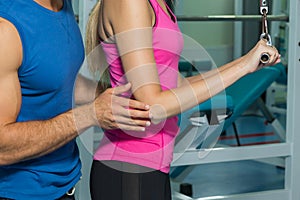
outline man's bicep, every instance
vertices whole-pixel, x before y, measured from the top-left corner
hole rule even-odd
[[[0,19],[0,125],[10,123],[15,121],[20,109],[21,101],[20,83],[19,82],[17,70],[21,62],[21,44],[19,36],[15,28],[9,23]]]

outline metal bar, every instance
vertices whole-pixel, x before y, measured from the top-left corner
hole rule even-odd
[[[300,164],[300,133],[299,135],[300,125],[299,120],[300,114],[299,112],[300,106],[298,102],[300,101],[300,92],[298,87],[300,83],[299,75],[300,75],[300,31],[300,0],[290,0],[289,3],[289,10],[290,16],[289,31],[288,42],[289,40],[288,53],[288,74],[287,113],[287,133],[286,137],[288,142],[293,142],[292,151],[292,156],[287,159],[285,174],[285,187],[291,189],[291,197],[287,200],[300,200],[300,192],[299,188],[300,182],[300,170],[299,172]]]
[[[195,22],[196,21],[261,21],[261,15],[212,15],[210,16],[177,16],[177,21]],[[284,21],[288,22],[289,21],[289,17],[286,15],[268,15],[268,20],[271,21]]]
[[[259,159],[263,158],[282,157],[287,157],[291,156],[291,151],[292,145],[287,143],[280,143],[276,144],[272,144],[251,146],[231,147],[222,148],[202,149],[188,150],[184,153],[174,153],[174,157],[177,159],[172,162],[172,167],[178,166],[193,165],[209,163],[223,162],[244,160]]]

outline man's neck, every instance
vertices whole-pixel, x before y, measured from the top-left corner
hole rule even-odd
[[[63,6],[63,0],[33,0],[37,3],[46,8],[55,12],[57,12],[61,10]]]

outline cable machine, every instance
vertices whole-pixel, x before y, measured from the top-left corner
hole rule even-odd
[[[187,165],[194,165],[212,163],[246,160],[264,159],[273,158],[284,158],[285,180],[283,189],[272,190],[257,192],[231,195],[197,198],[197,200],[217,199],[236,200],[264,200],[268,199],[277,200],[300,200],[300,193],[298,187],[300,184],[300,160],[300,126],[299,122],[300,116],[300,105],[296,102],[300,102],[300,91],[299,89],[300,81],[299,77],[300,73],[299,65],[300,67],[300,0],[290,0],[288,8],[288,16],[284,15],[276,15],[268,16],[268,19],[274,21],[286,21],[289,28],[288,40],[289,38],[288,49],[289,54],[288,61],[288,78],[287,117],[287,123],[286,138],[283,143],[254,146],[237,147],[217,148],[213,148],[210,153],[206,157],[199,159],[197,150],[188,152],[179,156],[180,158],[175,161],[172,166],[181,166],[180,163],[184,163]],[[260,12],[263,16],[250,15],[252,16],[235,16],[231,15],[221,16],[206,16],[188,17],[182,16],[178,17],[178,21],[239,21],[262,20],[263,26],[262,36],[268,35],[266,20],[266,16],[268,12],[268,5],[266,0],[260,0]],[[194,198],[189,197],[180,193],[175,192],[172,200],[193,200]],[[272,41],[267,39],[267,43]]]

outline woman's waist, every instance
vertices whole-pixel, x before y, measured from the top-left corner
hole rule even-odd
[[[110,137],[128,140],[135,140],[139,141],[150,140],[159,140],[163,136],[172,138],[176,136],[179,130],[178,123],[178,118],[179,117],[175,116],[169,118],[158,124],[152,124],[148,127],[145,128],[145,131],[129,131],[120,129],[110,130],[105,131],[105,135],[109,136]]]

